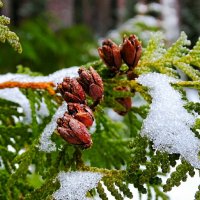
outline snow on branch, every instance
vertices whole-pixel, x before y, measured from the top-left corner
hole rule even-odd
[[[61,186],[53,195],[53,197],[57,200],[85,200],[90,199],[86,197],[86,193],[90,190],[96,187],[98,183],[101,179],[103,175],[99,173],[89,172],[60,172],[57,177],[60,182]]]
[[[0,83],[12,81],[13,82],[27,83],[31,82],[35,83],[42,82],[52,82],[56,85],[58,83],[62,82],[63,78],[67,76],[69,77],[73,77],[77,76],[78,67],[74,66],[69,68],[59,70],[47,76],[32,76],[24,74],[17,74],[9,73],[2,75],[0,75]]]
[[[154,73],[148,73],[150,74],[141,75],[137,81],[144,86],[149,87],[149,92],[152,97],[152,102],[149,113],[147,117],[144,121],[142,130],[141,131],[141,135],[146,135],[152,140],[154,144],[154,148],[162,151],[166,151],[171,154],[174,153],[178,153],[195,168],[200,168],[200,161],[198,157],[198,154],[200,150],[200,144],[199,140],[195,136],[191,129],[195,121],[198,117],[196,113],[191,114],[183,107],[185,102],[181,99],[181,95],[178,91],[174,90],[170,83],[174,83],[178,81],[178,80],[167,76],[162,74]]]
[[[49,85],[44,83],[52,83],[56,85],[61,82],[62,82],[63,78],[67,76],[70,77],[74,77],[78,75],[77,70],[78,72],[78,67],[70,67],[72,68],[62,69],[57,71],[47,76],[31,76],[24,74],[15,74],[9,73],[2,75],[0,75],[0,98],[8,100],[17,103],[22,107],[25,114],[25,119],[23,120],[27,123],[30,123],[32,119],[31,118],[31,111],[30,104],[28,100],[24,94],[19,90],[17,86],[19,86],[19,88],[27,88],[31,85],[28,83],[32,83],[30,88],[39,89],[51,89],[49,88],[48,87]],[[44,86],[45,87],[40,87],[40,86]],[[42,81],[42,85],[40,84]],[[49,91],[52,92],[51,90]]]
[[[40,144],[39,149],[42,151],[49,152],[54,151],[56,150],[55,143],[54,144],[51,140],[51,136],[56,128],[57,126],[57,119],[63,116],[67,109],[67,104],[66,102],[62,102],[64,103],[58,108],[56,112],[53,116],[50,122],[45,128],[42,133],[40,140]]]

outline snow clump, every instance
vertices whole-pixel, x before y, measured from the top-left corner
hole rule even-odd
[[[101,179],[103,175],[99,173],[91,172],[60,172],[57,177],[60,182],[61,186],[53,195],[53,199],[54,198],[57,200],[86,200],[91,198],[87,198],[86,195],[87,191],[91,190],[91,189],[96,187],[98,183]]]
[[[141,131],[141,135],[145,135],[152,140],[154,144],[154,148],[161,151],[165,151],[171,154],[174,153],[178,153],[195,168],[200,168],[200,161],[198,157],[198,154],[200,150],[200,141],[191,130],[192,126],[194,125],[195,121],[198,117],[196,113],[188,113],[186,109],[183,107],[185,103],[181,98],[181,94],[172,87],[169,83],[174,83],[179,80],[167,76],[162,74],[154,73],[149,73],[140,76],[137,80],[140,84],[149,88],[149,92],[152,98],[152,103],[150,107],[150,111],[147,117],[143,123],[143,127]]]

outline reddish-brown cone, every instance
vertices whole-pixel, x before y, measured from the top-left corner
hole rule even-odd
[[[121,47],[121,54],[122,58],[124,61],[129,67],[129,69],[131,69],[135,68],[141,56],[142,52],[142,48],[141,44],[138,40],[135,35],[132,35],[128,37],[130,38],[124,38],[123,43]]]
[[[81,67],[78,72],[79,74],[79,78],[77,78],[77,80],[84,89],[87,94],[91,97],[92,97],[94,101],[100,101],[103,97],[104,88],[103,86],[103,82],[99,74],[91,67],[90,66],[89,70],[88,70],[83,67]]]
[[[58,119],[57,122],[58,125],[57,130],[61,137],[69,143],[75,145],[80,145],[81,147],[86,149],[87,148],[91,147],[92,143],[92,140],[90,135],[85,125],[77,120],[75,119],[66,112],[63,117]]]
[[[85,92],[84,91],[82,87],[77,81],[75,78],[71,78],[68,77],[64,78],[62,83],[58,84],[57,89],[58,87],[58,91],[59,91],[66,102],[82,103],[84,104],[86,100]]]
[[[120,67],[121,67],[122,61],[120,53],[120,49],[118,45],[117,45],[112,41],[109,39],[102,41],[102,47],[99,47],[98,50],[99,55],[104,62],[109,68],[112,72],[116,72],[119,71]]]
[[[92,111],[88,106],[84,104],[72,103],[68,103],[68,113],[76,119],[81,122],[87,127],[93,126],[92,125],[94,120],[94,116]]]

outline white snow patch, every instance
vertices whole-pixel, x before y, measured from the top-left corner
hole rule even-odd
[[[103,175],[99,173],[91,172],[60,172],[57,177],[60,182],[61,186],[53,195],[53,199],[54,198],[57,200],[86,200],[91,198],[87,198],[86,195],[87,191],[91,190],[91,189],[96,187],[98,183],[101,179]]]
[[[7,147],[8,151],[15,153],[16,153],[16,150],[13,146],[9,145]]]
[[[141,93],[136,92],[133,98],[132,99],[132,105],[133,103],[134,107],[138,107],[146,105],[147,102],[144,100],[140,94]]]
[[[200,102],[198,91],[195,89],[189,88],[185,88],[187,99],[192,102],[196,102],[194,103]]]
[[[51,136],[56,128],[57,126],[57,120],[59,117],[63,117],[64,114],[67,110],[67,104],[66,102],[62,102],[64,103],[58,108],[56,112],[53,116],[50,122],[45,128],[42,133],[40,140],[40,144],[39,148],[41,151],[48,152],[55,151],[56,149],[55,142],[54,144],[51,140]]]
[[[110,118],[114,121],[122,121],[123,120],[123,116],[122,116],[117,113],[112,109],[106,109],[106,112],[109,117]]]
[[[26,123],[30,123],[31,121],[31,110],[30,106],[29,101],[23,93],[17,88],[11,88],[7,89],[1,89],[0,92],[0,98],[10,101],[11,101],[18,104],[22,107],[25,114],[24,122]],[[0,80],[1,82],[1,78]]]
[[[75,66],[68,68],[59,70],[47,76],[31,76],[24,74],[15,74],[9,73],[2,75],[0,75],[0,83],[6,82],[9,81],[26,82],[52,82],[55,84],[62,82],[63,78],[66,77],[74,77],[78,75],[78,67],[76,66]]]
[[[45,117],[49,116],[49,111],[46,104],[45,105],[45,101],[43,97],[42,99],[42,103],[41,101],[39,109],[36,110],[37,115],[42,116],[40,117]]]
[[[141,75],[137,81],[144,86],[146,86],[149,88],[149,92],[152,97],[152,103],[150,107],[150,111],[147,117],[143,123],[143,127],[141,131],[141,135],[147,135],[154,143],[155,148],[162,151],[166,151],[171,154],[172,153],[178,153],[194,167],[196,168],[200,168],[200,161],[198,157],[198,153],[200,150],[200,143],[199,139],[195,137],[194,133],[190,130],[198,116],[195,114],[188,113],[184,107],[184,103],[179,92],[173,89],[170,83],[179,81],[175,79],[162,74],[154,73],[148,73],[150,74]]]
[[[5,168],[1,155],[0,158],[0,169],[4,169]]]

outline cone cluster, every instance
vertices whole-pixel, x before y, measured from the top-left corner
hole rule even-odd
[[[98,50],[99,55],[106,65],[107,65],[111,72],[115,73],[119,72],[123,60],[129,68],[128,72],[127,70],[127,75],[129,79],[133,79],[132,74],[130,78],[130,73],[137,65],[142,53],[142,48],[141,44],[135,35],[131,35],[128,37],[124,37],[123,42],[123,43],[119,45],[119,46],[109,39],[104,40],[102,43],[102,47],[99,47]]]
[[[82,67],[78,70],[79,76],[78,78],[70,78],[68,77],[64,78],[62,83],[58,84],[57,89],[61,95],[63,99],[67,102],[68,111],[66,111],[63,117],[57,120],[58,127],[57,125],[57,130],[61,137],[69,143],[75,145],[79,145],[83,148],[89,148],[92,144],[92,140],[90,135],[88,129],[93,124],[94,118],[93,112],[89,106],[88,106],[86,98],[86,94],[90,96],[94,100],[95,106],[102,100],[103,96],[103,83],[101,77],[91,66],[88,70]]]
[[[109,39],[104,40],[102,43],[102,47],[98,47],[98,52],[100,57],[104,62],[110,71],[112,75],[115,75],[120,72],[120,69],[123,62],[128,66],[128,70],[125,73],[129,80],[133,80],[138,77],[137,76],[133,71],[134,69],[137,65],[142,53],[142,48],[141,44],[135,35],[131,35],[128,37],[124,37],[123,42],[123,43],[119,45],[119,46]],[[125,115],[131,108],[132,104],[131,97],[128,97],[124,98],[116,98],[115,100],[124,107],[123,111],[115,109],[116,112],[121,115]],[[113,88],[113,90],[122,91],[130,91],[129,87],[125,86],[121,86]]]

